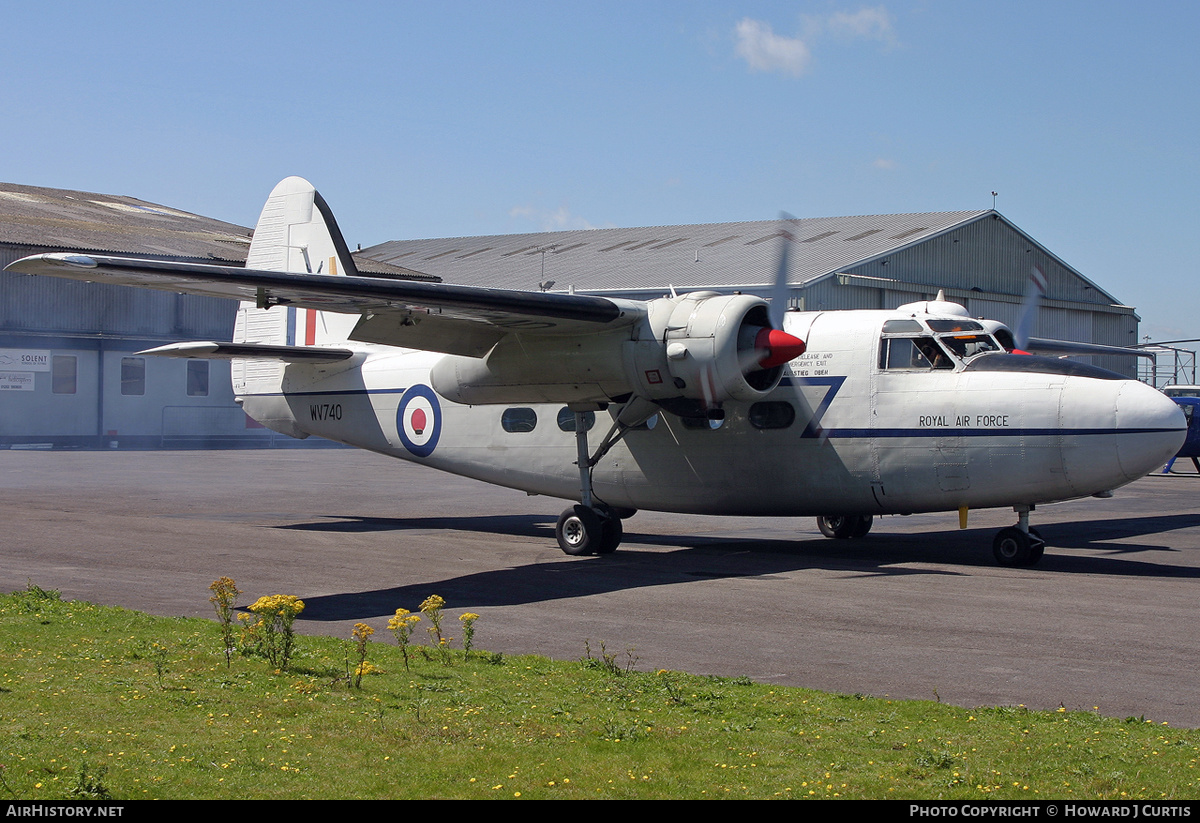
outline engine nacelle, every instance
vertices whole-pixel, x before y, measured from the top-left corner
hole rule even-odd
[[[503,338],[482,359],[449,354],[435,364],[430,375],[433,388],[444,398],[464,404],[541,403],[603,404],[632,392],[620,354],[631,333],[628,327],[620,330],[590,335],[529,335],[511,334]]]
[[[803,352],[803,342],[771,327],[767,302],[754,296],[699,292],[648,302],[646,319],[637,325],[590,335],[507,335],[483,358],[449,355],[437,363],[430,374],[433,387],[442,396],[454,402],[470,404],[555,402],[580,405],[622,402],[632,395],[646,398],[671,411],[688,416],[706,414],[727,400],[756,401],[779,385],[784,363]]]
[[[763,398],[780,383],[784,363],[803,352],[803,343],[786,335],[794,344],[784,358],[776,362],[779,346],[770,346],[772,341],[768,305],[764,299],[748,295],[724,295],[714,292],[695,292],[680,297],[664,298],[650,302],[649,323],[655,340],[639,340],[630,344],[629,360],[635,370],[630,376],[639,394],[660,402],[680,398],[697,402],[710,408],[730,399],[752,402]]]

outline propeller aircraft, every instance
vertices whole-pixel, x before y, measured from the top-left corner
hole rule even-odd
[[[837,539],[863,538],[878,515],[958,510],[962,527],[971,508],[1012,507],[1018,522],[995,535],[993,554],[1002,565],[1021,566],[1038,562],[1045,545],[1028,520],[1037,505],[1092,495],[1102,497],[1152,471],[1179,450],[1187,427],[1177,405],[1147,385],[1090,365],[1009,352],[1014,335],[999,322],[973,320],[962,306],[942,299],[908,304],[893,310],[786,311],[788,240],[784,237],[773,298],[702,291],[641,301],[568,293],[511,291],[401,280],[359,273],[326,202],[307,181],[292,176],[272,191],[257,225],[245,268],[88,254],[42,254],[13,262],[10,271],[240,299],[233,340],[174,343],[142,354],[231,360],[235,396],[247,414],[264,425],[295,437],[318,436],[495,484],[572,501],[555,526],[558,544],[570,556],[614,552],[623,537],[622,520],[640,509],[716,515],[816,516],[822,533]]]

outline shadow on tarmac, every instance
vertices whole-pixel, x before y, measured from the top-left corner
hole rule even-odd
[[[1049,549],[1037,567],[1013,570],[996,568],[991,551],[993,528],[917,533],[875,533],[860,541],[836,541],[823,538],[775,539],[661,535],[627,532],[622,549],[609,556],[569,558],[547,562],[533,557],[523,565],[401,586],[305,598],[304,620],[323,622],[391,616],[399,605],[414,609],[433,592],[453,602],[468,602],[477,606],[510,606],[589,596],[611,592],[716,579],[766,577],[808,570],[832,571],[861,576],[1012,574],[1091,574],[1188,579],[1200,578],[1200,569],[1136,559],[1138,552],[1171,550],[1157,543],[1113,542],[1200,526],[1200,513],[1099,521],[1083,521],[1038,525]],[[444,530],[528,537],[554,545],[554,518],[526,514],[472,517],[358,518],[337,517],[276,528],[330,532],[417,531]],[[1056,553],[1056,548],[1111,553],[1107,556]],[[923,563],[954,568],[924,568]]]

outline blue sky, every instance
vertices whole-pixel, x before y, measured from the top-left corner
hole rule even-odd
[[[1000,212],[1143,317],[1142,334],[1158,339],[1200,337],[1196,252],[1200,165],[1197,155],[1200,4],[1179,2],[917,0],[913,2],[571,2],[85,3],[4,3],[7,39],[0,56],[0,101],[7,116],[0,143],[0,180],[129,195],[250,226],[274,182],[293,173],[309,178],[331,203],[349,243],[369,246],[386,240],[575,228],[770,219],[783,209],[801,217],[990,208],[995,189]]]

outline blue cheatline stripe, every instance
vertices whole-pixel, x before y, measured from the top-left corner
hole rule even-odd
[[[905,438],[972,437],[1029,437],[1114,435],[1162,433],[1179,433],[1182,429],[1172,428],[1127,428],[1112,427],[1108,428],[1007,428],[985,429],[913,429],[895,428],[827,429],[822,432],[826,438]]]
[[[242,397],[271,397],[292,396],[296,397],[305,396],[341,396],[401,394],[407,391],[407,387],[403,388],[373,389],[334,390],[295,392],[278,392],[243,394]]]
[[[821,437],[849,439],[878,438],[999,437],[1088,436],[1167,433],[1178,433],[1183,429],[1171,428],[1109,428],[996,428],[992,429],[974,428],[948,428],[944,429],[928,428],[855,428],[825,429],[821,431]],[[327,391],[257,393],[244,395],[248,397],[311,396],[351,396],[403,394],[406,388],[364,389]]]

